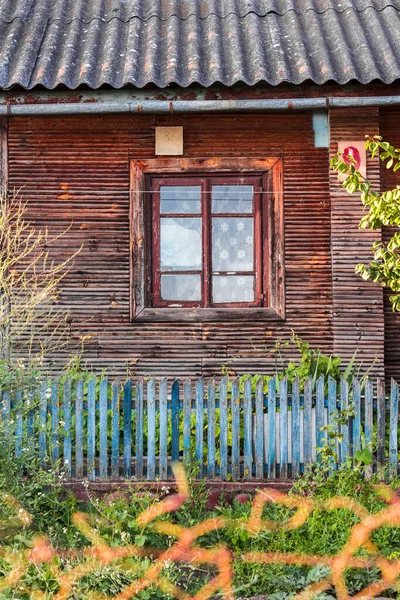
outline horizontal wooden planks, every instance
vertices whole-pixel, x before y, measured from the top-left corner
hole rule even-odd
[[[82,335],[92,336],[86,342],[85,358],[94,369],[111,368],[113,374],[124,374],[127,365],[133,375],[219,375],[222,365],[228,364],[239,373],[254,370],[254,359],[260,372],[269,372],[274,364],[269,352],[277,339],[290,337],[292,328],[314,346],[329,352],[333,350],[332,319],[332,288],[330,246],[330,205],[327,149],[314,147],[311,115],[298,113],[277,115],[217,115],[176,117],[118,116],[39,118],[14,118],[10,124],[9,141],[10,187],[21,188],[28,203],[29,217],[40,226],[48,226],[57,234],[72,224],[71,228],[51,250],[55,258],[65,257],[83,244],[83,248],[62,285],[59,304],[71,311],[71,331],[74,341]],[[233,326],[229,323],[131,323],[129,319],[129,159],[154,158],[154,129],[157,124],[175,124],[177,120],[184,125],[185,157],[262,157],[283,156],[284,170],[285,214],[286,322],[247,322]],[[54,369],[65,360],[66,352],[54,354]]]

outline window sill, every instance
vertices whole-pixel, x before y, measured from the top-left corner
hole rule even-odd
[[[275,321],[284,321],[284,318],[271,308],[260,308],[255,308],[173,308],[145,308],[134,317],[133,321],[142,322],[232,322]]]

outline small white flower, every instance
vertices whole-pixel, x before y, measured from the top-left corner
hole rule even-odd
[[[228,280],[226,278],[222,278],[220,281],[221,287],[226,287],[228,283]]]
[[[243,231],[244,229],[244,223],[243,221],[239,221],[237,224],[237,227],[238,231]]]
[[[189,203],[186,201],[183,202],[183,207],[185,210],[189,210]]]
[[[238,288],[239,287],[243,287],[245,284],[245,279],[242,277],[240,277],[237,281]]]
[[[246,237],[246,244],[248,245],[252,245],[253,241],[253,237],[249,235],[249,236]]]
[[[232,247],[236,246],[238,242],[237,243],[237,238],[233,237],[231,237],[229,241],[229,242]]]
[[[228,223],[224,221],[221,225],[221,229],[223,232],[227,232],[229,228]]]
[[[237,253],[237,258],[241,260],[243,260],[244,259],[246,254],[244,250],[239,250]]]
[[[217,239],[214,243],[215,247],[219,248],[221,246],[221,242],[219,238],[217,238]]]
[[[227,250],[222,250],[220,253],[220,257],[223,261],[224,260],[228,259],[229,255],[229,254]]]

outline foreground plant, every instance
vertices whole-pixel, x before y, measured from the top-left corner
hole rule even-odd
[[[331,161],[331,168],[338,173],[338,178],[346,177],[342,185],[350,194],[359,193],[366,212],[360,222],[359,228],[376,230],[384,226],[400,227],[400,184],[388,191],[381,191],[373,190],[370,182],[357,170],[355,161],[351,157],[338,153]],[[395,292],[390,298],[393,310],[400,311],[400,231],[395,231],[388,242],[378,241],[374,242],[372,248],[375,257],[368,265],[358,264],[355,271],[365,280],[371,280],[379,283]],[[400,167],[400,149],[396,149],[387,142],[382,140],[381,136],[367,137],[365,146],[373,158],[379,154],[379,158],[386,163],[386,169],[392,169],[395,173]]]
[[[271,597],[305,599],[322,593],[345,600],[352,596],[372,598],[381,594],[396,594],[400,572],[399,550],[400,500],[388,487],[375,488],[366,481],[364,494],[350,489],[350,497],[338,496],[339,487],[314,495],[288,495],[271,489],[257,492],[252,501],[228,506],[223,503],[212,511],[206,510],[194,518],[190,508],[192,491],[181,467],[175,468],[177,494],[153,500],[135,494],[109,502],[88,504],[83,511],[72,510],[70,523],[65,527],[78,530],[84,543],[65,549],[51,544],[45,528],[49,523],[29,537],[29,527],[35,525],[35,515],[27,512],[19,499],[14,500],[9,494],[2,494],[3,509],[9,512],[2,519],[2,531],[14,530],[17,520],[24,534],[4,537],[0,553],[0,597],[5,600],[32,598],[63,600],[87,598],[125,600],[135,597],[145,600],[164,598],[203,600],[219,597],[230,599],[264,593]]]
[[[53,259],[51,254],[52,246],[66,231],[52,237],[46,229],[38,229],[29,221],[27,205],[18,194],[7,196],[4,192],[0,197],[0,372],[3,381],[8,374],[16,373],[22,375],[26,366],[39,365],[52,350],[68,343],[68,311],[58,306],[61,282],[68,272],[77,253],[72,252],[64,259]]]

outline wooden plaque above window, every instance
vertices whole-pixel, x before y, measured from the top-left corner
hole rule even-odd
[[[285,316],[284,264],[284,226],[282,160],[278,158],[190,158],[131,160],[130,257],[131,321],[225,321],[282,320]]]

